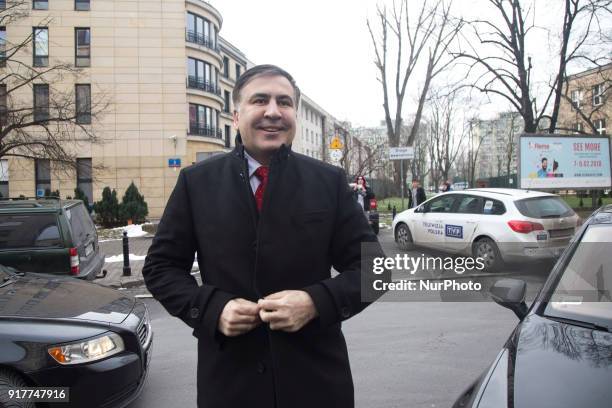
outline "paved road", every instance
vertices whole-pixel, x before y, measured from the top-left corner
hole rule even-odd
[[[355,385],[356,407],[363,408],[421,407],[425,408],[448,407],[463,390],[493,359],[517,322],[513,313],[491,302],[470,302],[456,303],[435,301],[419,302],[410,301],[398,302],[381,301],[369,307],[365,311],[344,323],[344,330],[348,345]],[[196,339],[191,336],[191,330],[177,319],[172,317],[153,299],[144,299],[150,308],[155,336],[154,352],[149,377],[142,396],[129,408],[195,407],[196,395]],[[539,265],[529,269],[515,268],[505,271],[501,276],[514,275],[527,280],[530,294],[537,291],[547,275],[547,265]],[[389,230],[379,236],[388,257],[397,253]],[[131,293],[143,293],[143,289],[134,288]]]

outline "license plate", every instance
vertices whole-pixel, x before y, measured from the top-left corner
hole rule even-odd
[[[548,239],[548,234],[544,233],[542,233],[537,235],[537,240],[540,241],[544,241]]]
[[[94,253],[94,248],[93,244],[90,244],[86,246],[85,251],[85,256],[88,257],[93,251]]]

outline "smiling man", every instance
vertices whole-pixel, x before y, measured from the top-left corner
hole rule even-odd
[[[143,274],[148,289],[167,310],[193,328],[198,341],[198,406],[208,408],[225,407],[328,407],[349,408],[354,406],[353,387],[346,345],[341,330],[341,322],[356,314],[369,304],[361,298],[361,243],[369,243],[376,257],[385,256],[348,186],[347,177],[341,169],[290,151],[295,134],[300,92],[290,74],[274,65],[260,65],[248,70],[237,80],[233,93],[235,127],[239,130],[234,151],[199,163],[181,171],[146,259]],[[199,287],[190,273],[196,252],[203,283]],[[341,273],[332,278],[331,266]]]

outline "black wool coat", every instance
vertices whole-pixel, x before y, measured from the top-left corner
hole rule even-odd
[[[284,146],[276,153],[270,164],[269,182],[264,197],[262,212],[258,213],[248,178],[248,169],[242,144],[238,144],[234,151],[200,162],[181,171],[150,248],[142,271],[146,285],[152,294],[169,312],[189,325],[198,339],[198,370],[197,374],[198,406],[209,408],[254,407],[301,408],[326,407],[349,408],[354,406],[354,392],[345,340],[341,331],[341,321],[358,313],[369,304],[360,297],[360,243],[371,242],[376,254],[384,255],[349,187],[344,173],[341,169],[293,152]],[[268,294],[289,289],[306,291],[312,298],[320,315],[297,332],[271,331],[265,323],[239,337],[226,337],[217,330],[218,319],[226,303],[233,298],[241,297],[255,302]],[[195,252],[204,283],[200,287],[190,274]],[[332,278],[330,272],[331,265],[341,273]]]

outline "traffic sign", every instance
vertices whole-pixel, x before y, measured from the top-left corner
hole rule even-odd
[[[331,141],[330,145],[330,149],[342,149],[343,147],[343,145],[339,137],[338,136],[334,136]]]
[[[341,151],[337,149],[334,149],[330,151],[330,156],[333,162],[339,162],[342,158],[343,155]]]
[[[414,157],[414,151],[413,147],[390,147],[389,150],[389,160],[396,160],[413,159]]]

